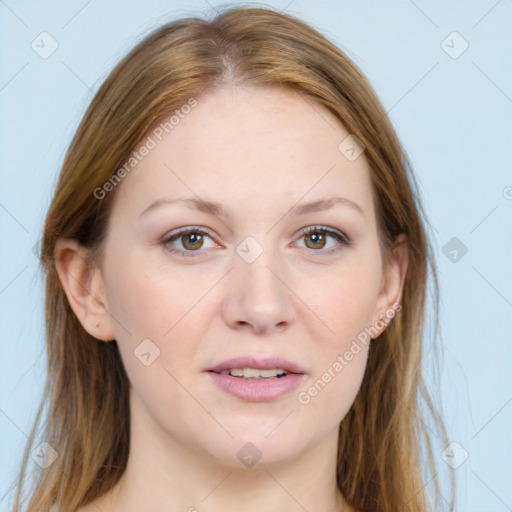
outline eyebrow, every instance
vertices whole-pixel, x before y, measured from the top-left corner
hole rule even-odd
[[[220,203],[197,198],[178,198],[172,199],[164,197],[156,200],[149,205],[139,216],[139,218],[144,216],[149,212],[163,205],[180,203],[184,204],[190,208],[210,214],[218,217],[231,218],[231,216]],[[292,216],[296,216],[328,210],[337,206],[347,206],[365,216],[364,212],[358,204],[346,198],[336,196],[317,200],[306,203],[296,205],[289,210],[288,215]]]

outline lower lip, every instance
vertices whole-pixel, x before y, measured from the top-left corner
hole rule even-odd
[[[254,402],[259,402],[274,401],[286,395],[299,386],[300,383],[304,377],[304,374],[288,374],[284,377],[261,380],[246,380],[228,375],[221,374],[213,372],[208,372],[216,385],[224,391],[245,401]]]

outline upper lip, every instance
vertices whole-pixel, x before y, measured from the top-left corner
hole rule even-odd
[[[208,369],[208,371],[215,372],[219,372],[236,368],[236,369],[251,368],[262,370],[281,369],[288,373],[304,374],[305,370],[299,365],[279,357],[269,357],[259,358],[252,356],[246,356],[229,359],[222,362],[213,367]]]

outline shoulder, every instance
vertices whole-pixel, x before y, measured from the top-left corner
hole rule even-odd
[[[77,509],[76,512],[97,512],[100,510],[103,512],[110,512],[111,509],[107,507],[107,505],[103,503],[100,503],[101,499],[97,499],[92,502]],[[55,512],[61,512],[59,511],[55,510],[57,511]]]

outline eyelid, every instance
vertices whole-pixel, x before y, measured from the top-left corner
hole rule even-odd
[[[321,250],[309,249],[310,251],[325,255],[331,254],[353,244],[353,241],[343,232],[336,229],[320,225],[311,225],[300,230],[294,237],[297,240],[312,232],[322,232],[338,241],[338,246],[325,250]],[[164,246],[182,235],[190,233],[198,233],[203,236],[207,236],[212,239],[215,243],[219,243],[208,228],[197,226],[187,226],[169,232],[165,235],[160,243]],[[185,256],[197,257],[206,250],[184,250],[175,248],[171,249],[167,248],[169,252]]]
[[[343,232],[337,229],[319,225],[311,225],[299,231],[297,240],[301,239],[309,233],[321,232],[334,239],[338,242],[335,246],[325,250],[319,249],[317,250],[305,247],[309,254],[313,254],[318,253],[318,256],[322,257],[323,256],[327,257],[337,253],[342,250],[353,245],[353,241]]]
[[[214,239],[212,232],[207,228],[199,226],[195,226],[187,226],[182,228],[178,228],[169,232],[163,237],[162,241],[167,241],[180,235],[185,234],[190,232],[199,233],[203,235],[206,235]]]
[[[313,225],[302,229],[299,232],[300,237],[313,232],[323,232],[335,238],[339,238],[341,242],[347,245],[352,245],[353,241],[343,232],[339,230],[325,226],[319,225]]]
[[[207,236],[211,239],[217,244],[219,244],[208,228],[197,226],[188,226],[168,232],[163,238],[160,243],[165,246],[175,239],[179,239],[183,235],[190,233],[198,233],[203,236]],[[198,250],[196,251],[173,248],[174,249],[166,249],[172,253],[177,253],[181,255],[191,256],[195,256],[199,254],[205,251]]]

